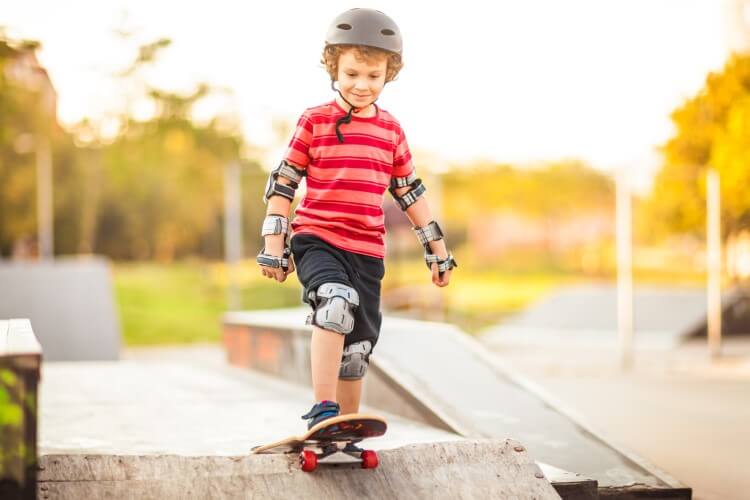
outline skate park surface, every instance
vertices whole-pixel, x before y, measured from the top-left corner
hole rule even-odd
[[[226,365],[224,352],[216,346],[194,348],[129,350],[119,362],[56,362],[43,364],[40,389],[39,498],[136,498],[140,499],[195,498],[364,498],[560,498],[521,443],[510,440],[466,440],[454,434],[386,413],[390,428],[386,436],[366,443],[381,454],[381,465],[376,470],[350,470],[356,466],[324,467],[309,475],[296,466],[297,455],[249,455],[250,447],[304,430],[304,423],[299,416],[311,400],[310,390],[265,375]]]
[[[45,363],[40,394],[40,453],[48,466],[60,456],[86,458],[86,466],[133,474],[148,482],[148,472],[165,468],[200,467],[200,463],[154,462],[154,457],[184,456],[194,460],[231,460],[242,465],[250,446],[271,437],[300,432],[300,401],[309,402],[309,389],[255,372],[227,366],[223,348],[215,345],[189,347],[128,349],[119,363]],[[664,358],[658,352],[639,352],[634,375],[618,376],[615,352],[600,349],[560,351],[559,347],[493,346],[499,362],[525,374],[605,431],[610,441],[625,444],[695,489],[693,499],[740,498],[748,486],[742,468],[747,444],[738,430],[747,419],[747,405],[741,403],[750,379],[749,346],[739,338],[726,343],[727,355],[722,363],[708,363],[702,345],[694,341]],[[386,437],[371,442],[375,449],[422,458],[432,452],[410,448],[436,442],[473,447],[477,442],[410,420],[388,415],[391,426]],[[440,449],[458,468],[472,469],[468,462],[460,466],[460,449]],[[699,459],[706,446],[716,446],[710,460]],[[463,374],[457,366],[445,370],[460,378]],[[286,461],[286,474],[291,474],[294,459]],[[298,325],[297,318],[281,311],[281,315]],[[496,439],[495,450],[502,450],[506,442]],[[536,462],[549,477],[552,468]],[[56,483],[53,476],[47,476],[47,489]],[[106,484],[114,488],[115,473]],[[122,458],[120,465],[104,463]],[[161,485],[162,493],[169,491],[168,485]],[[283,481],[278,487],[293,487]],[[111,416],[103,422],[102,413]]]
[[[468,438],[499,438],[512,437],[522,442],[541,466],[545,464],[580,475],[578,481],[591,483],[602,497],[627,498],[690,498],[690,489],[635,455],[614,447],[592,429],[578,422],[575,417],[538,395],[532,385],[515,377],[482,346],[452,325],[385,316],[381,336],[370,363],[372,373],[365,381],[363,400],[369,401],[372,387],[388,386],[407,396],[399,405],[390,406],[396,412],[404,415],[403,406],[411,407],[411,413],[434,425],[454,432]],[[306,308],[230,313],[224,314],[224,340],[232,363],[309,384],[309,327],[303,327]],[[387,407],[378,402],[377,407]]]
[[[741,500],[747,498],[750,491],[750,477],[747,473],[750,442],[747,424],[750,420],[750,338],[728,337],[723,342],[723,357],[717,360],[710,360],[705,339],[693,339],[667,351],[642,349],[636,352],[635,363],[631,371],[625,373],[619,369],[618,349],[594,348],[581,349],[556,345],[534,346],[527,343],[495,345],[492,350],[516,372],[530,379],[567,406],[573,408],[593,426],[603,431],[614,444],[623,443],[636,453],[691,487],[695,500]]]

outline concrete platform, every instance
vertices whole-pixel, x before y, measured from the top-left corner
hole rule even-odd
[[[181,359],[127,359],[117,362],[59,362],[43,363],[39,394],[40,404],[40,454],[87,454],[142,455],[169,454],[196,456],[227,456],[247,454],[252,446],[304,431],[304,421],[299,418],[312,406],[312,393],[308,389],[284,382],[272,377],[225,365],[218,350],[206,350]],[[386,449],[416,443],[460,440],[459,436],[393,415],[387,415],[389,430],[385,437],[372,441],[373,449]]]
[[[388,435],[367,442],[368,447],[379,450],[380,465],[377,469],[364,471],[353,465],[324,466],[311,474],[300,471],[294,455],[249,455],[251,446],[300,432],[305,426],[299,416],[312,404],[311,390],[270,377],[226,365],[221,349],[155,350],[127,353],[120,362],[55,362],[43,364],[40,388],[40,450],[38,499],[113,498],[117,499],[236,498],[323,498],[330,500],[349,498],[489,498],[556,499],[560,498],[524,446],[513,440],[465,440],[454,434],[386,413],[389,424]]]

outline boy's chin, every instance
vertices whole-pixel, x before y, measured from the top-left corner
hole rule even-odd
[[[360,98],[354,97],[350,99],[350,102],[354,105],[358,107],[365,107],[372,103],[372,98]]]

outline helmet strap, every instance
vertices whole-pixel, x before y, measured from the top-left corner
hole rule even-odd
[[[331,83],[331,88],[336,91],[345,103],[349,105],[349,109],[346,115],[338,119],[337,118],[335,130],[339,143],[344,143],[344,138],[342,133],[340,130],[340,126],[343,124],[349,124],[352,119],[352,113],[358,113],[362,108],[358,108],[351,104],[343,95],[340,90],[336,88],[334,84],[334,80],[332,78]],[[374,104],[377,99],[370,103],[378,107]]]

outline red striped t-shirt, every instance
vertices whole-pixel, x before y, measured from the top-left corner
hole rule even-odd
[[[397,120],[385,110],[378,108],[375,117],[363,118],[353,114],[351,122],[340,127],[345,143],[339,143],[335,131],[335,121],[347,113],[334,101],[307,109],[301,116],[284,157],[287,162],[306,171],[307,191],[296,210],[292,224],[293,234],[312,234],[341,249],[382,259],[385,254],[383,201],[392,176],[401,177],[410,175],[414,169],[410,151],[403,131]]]

